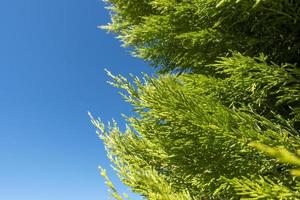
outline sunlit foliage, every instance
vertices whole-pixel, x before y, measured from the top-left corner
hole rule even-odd
[[[179,199],[300,199],[299,168],[300,164],[298,154],[300,147],[300,70],[299,66],[300,50],[300,1],[290,0],[157,0],[107,0],[108,6],[111,13],[112,23],[102,28],[116,33],[126,46],[130,46],[134,55],[140,57],[159,69],[159,74],[153,77],[145,75],[141,80],[133,75],[131,81],[119,75],[108,74],[112,79],[111,84],[123,90],[122,97],[133,106],[133,115],[128,117],[124,116],[127,121],[126,131],[120,131],[116,122],[106,126],[98,119],[92,118],[92,122],[98,129],[98,134],[103,141],[120,179],[134,191],[151,200]],[[115,198],[121,198],[113,186],[109,185]]]

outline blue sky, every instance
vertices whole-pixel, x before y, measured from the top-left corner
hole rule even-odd
[[[129,73],[140,74],[141,71],[151,73],[152,69],[140,60],[130,56],[127,49],[123,49],[113,35],[97,29],[98,25],[106,24],[110,19],[102,1],[96,0],[0,0],[0,7],[0,135],[0,200],[90,200],[107,199],[107,190],[98,171],[98,164],[109,169],[109,164],[102,144],[95,133],[95,129],[90,123],[87,112],[91,111],[95,116],[99,116],[106,122],[113,118],[123,124],[120,113],[130,114],[130,106],[123,102],[115,89],[110,87],[106,82],[109,78],[105,74],[104,67],[115,73],[119,73],[125,75]],[[129,190],[118,182],[112,171],[107,171],[122,193]]]

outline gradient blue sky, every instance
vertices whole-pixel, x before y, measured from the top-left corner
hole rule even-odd
[[[104,67],[115,73],[120,73],[125,75],[129,73],[138,74],[142,71],[149,73],[153,72],[145,63],[129,55],[128,50],[120,47],[120,43],[112,35],[98,29],[96,26],[106,24],[109,20],[109,16],[101,0],[0,0],[0,7],[0,135],[0,200],[90,200],[107,199],[107,190],[98,171],[98,164],[109,169],[109,164],[102,144],[95,133],[95,129],[90,123],[87,111],[91,111],[96,116],[100,116],[105,122],[113,118],[122,123],[120,113],[130,113],[130,106],[123,102],[115,89],[110,87],[106,82],[108,78],[104,72]],[[107,171],[122,193],[129,190],[117,182],[112,170]]]

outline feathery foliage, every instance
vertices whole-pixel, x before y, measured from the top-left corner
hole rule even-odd
[[[109,158],[112,162],[121,180],[134,191],[151,200],[183,199],[300,199],[299,165],[299,156],[290,152],[300,152],[300,70],[299,66],[300,50],[300,2],[295,0],[188,0],[107,0],[112,18],[112,23],[102,28],[116,33],[125,45],[133,48],[133,54],[144,59],[164,72],[152,77],[144,75],[143,80],[133,76],[131,81],[119,75],[115,76],[108,72],[112,79],[111,85],[123,90],[122,97],[133,106],[134,115],[128,117],[124,116],[127,121],[126,130],[122,132],[115,121],[106,127],[100,120],[92,118],[92,123],[97,127],[99,136],[104,142]],[[109,183],[113,196],[117,199],[122,198]]]
[[[125,46],[130,46],[134,48],[133,53],[165,71],[176,69],[183,70],[191,69],[194,71],[204,71],[205,65],[214,62],[217,57],[225,56],[232,50],[237,51],[250,56],[258,56],[259,53],[263,53],[268,56],[270,60],[279,64],[284,63],[299,63],[300,53],[299,49],[300,45],[299,36],[300,32],[300,1],[294,0],[194,0],[107,0],[112,16],[112,23],[102,28],[117,33]]]

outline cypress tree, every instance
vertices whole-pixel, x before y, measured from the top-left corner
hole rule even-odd
[[[107,149],[108,156],[112,162],[121,180],[134,191],[151,200],[182,199],[300,199],[299,165],[300,127],[300,2],[295,0],[125,0],[106,0],[111,14],[111,24],[101,27],[116,34],[126,47],[131,47],[133,55],[142,58],[159,71],[155,77],[144,76],[142,80],[133,76],[130,81],[120,75],[107,74],[112,78],[111,84],[123,90],[123,98],[133,106],[134,116],[124,116],[127,122],[126,131],[120,131],[116,122],[106,126],[98,119],[92,118],[92,122],[98,129],[98,133]],[[115,199],[122,199],[106,175],[103,169],[102,171]]]

